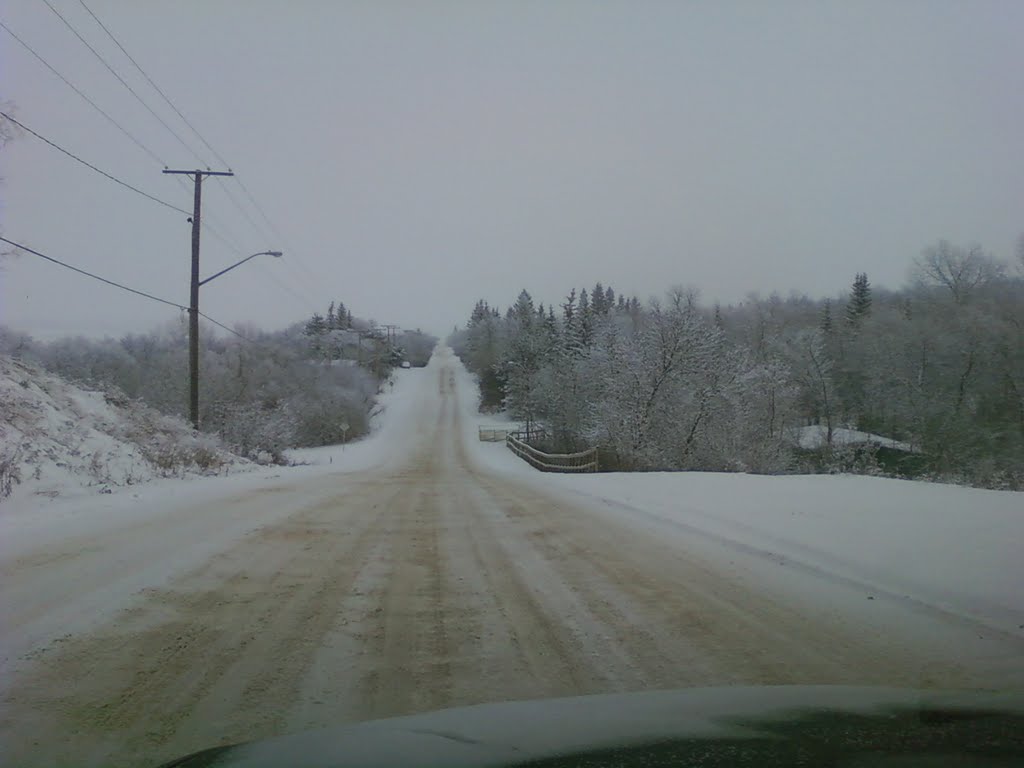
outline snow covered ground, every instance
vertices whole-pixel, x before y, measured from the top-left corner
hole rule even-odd
[[[367,441],[297,454],[309,464],[214,478],[158,481],[113,494],[51,499],[37,496],[0,513],[0,688],[0,750],[16,764],[151,765],[206,746],[351,721],[488,701],[714,685],[839,684],[1000,689],[1024,684],[1024,610],[1016,590],[1024,576],[1014,550],[1021,539],[1022,495],[859,477],[764,477],[691,473],[569,476],[538,473],[499,444],[479,442],[476,388],[463,368],[442,348],[427,368],[398,371]]]
[[[370,435],[351,444],[293,451],[291,458],[301,463],[292,467],[247,465],[249,471],[208,477],[191,474],[120,487],[107,495],[85,485],[75,473],[65,476],[59,494],[17,493],[0,503],[0,569],[5,585],[1,601],[10,620],[0,648],[0,675],[24,653],[50,637],[95,626],[116,611],[142,589],[161,584],[199,564],[260,525],[274,523],[344,489],[346,475],[355,479],[369,467],[386,467],[402,461],[415,446],[408,436],[408,425],[420,407],[425,369],[396,371],[392,382],[379,397]],[[37,561],[55,563],[41,576],[21,582],[13,577],[28,574]],[[36,618],[16,622],[10,612],[23,603]]]
[[[212,437],[196,435],[184,421],[160,414],[143,404],[78,387],[33,365],[0,356],[0,460],[5,454],[16,458],[20,481],[13,484],[11,496],[0,499],[0,519],[22,519],[42,512],[60,519],[71,513],[80,518],[92,517],[90,510],[129,509],[174,495],[177,501],[207,494],[228,494],[285,476],[298,477],[325,471],[357,472],[378,465],[395,454],[403,421],[410,419],[417,402],[407,394],[416,390],[416,377],[424,375],[423,369],[396,370],[380,395],[371,418],[371,435],[348,444],[287,450],[286,456],[296,467],[260,466],[222,449]],[[245,478],[225,477],[243,472]]]
[[[475,442],[475,457],[483,466],[574,497],[585,497],[592,508],[645,527],[656,526],[667,536],[681,536],[723,546],[737,558],[758,560],[791,577],[799,590],[815,579],[856,586],[864,601],[886,595],[927,608],[945,610],[1014,632],[1024,632],[1024,559],[1020,553],[1024,535],[1024,493],[975,489],[942,484],[848,475],[767,476],[719,473],[609,473],[574,475],[546,474],[535,470],[500,444]],[[475,415],[469,406],[465,439],[470,441],[477,424],[492,424],[493,416]],[[471,376],[463,371],[465,387],[472,385]]]
[[[32,499],[111,493],[118,489],[140,485],[159,478],[218,475],[252,468],[251,463],[221,448],[215,439],[194,433],[184,421],[166,416],[121,396],[80,388],[31,364],[0,355],[0,462],[5,458],[13,463],[19,481],[13,483],[10,500],[0,499],[0,511],[13,504],[30,503]]]

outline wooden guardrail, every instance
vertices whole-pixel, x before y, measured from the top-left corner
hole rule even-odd
[[[546,453],[535,448],[522,440],[519,434],[513,432],[506,435],[506,446],[514,453],[540,471],[548,472],[571,473],[594,472],[598,471],[598,451],[596,447],[581,452],[568,454],[554,454]]]
[[[504,428],[478,427],[479,440],[487,442],[502,442],[506,440],[507,436],[516,430]]]
[[[510,434],[522,441],[528,442],[535,441],[543,441],[547,439],[547,432],[542,429],[523,430],[515,427],[490,427],[478,426],[478,432],[479,440],[486,442],[504,442]]]

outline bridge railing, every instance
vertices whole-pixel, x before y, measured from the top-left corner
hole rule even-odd
[[[506,446],[514,453],[540,471],[568,473],[597,472],[599,467],[598,462],[598,449],[594,448],[575,453],[563,454],[546,453],[528,444],[523,433],[511,432],[506,437]]]

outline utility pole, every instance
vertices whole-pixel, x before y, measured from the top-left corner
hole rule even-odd
[[[396,331],[399,326],[395,325],[387,324],[385,326],[387,333],[387,359],[388,365],[392,365],[394,362],[394,342],[397,337]]]
[[[189,320],[189,362],[190,394],[189,403],[190,419],[194,428],[199,429],[199,342],[198,335],[200,276],[199,271],[201,203],[201,187],[204,176],[233,176],[232,171],[174,170],[164,169],[163,174],[189,175],[194,179],[194,209],[192,219],[192,251]]]

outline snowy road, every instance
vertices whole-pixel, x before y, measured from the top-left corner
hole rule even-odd
[[[219,491],[182,491],[147,510],[116,510],[95,526],[71,514],[53,529],[32,529],[0,558],[4,692],[0,750],[13,765],[48,765],[73,759],[74,764],[150,765],[202,747],[331,724],[486,701],[717,684],[826,683],[987,687],[1004,685],[1019,669],[1022,639],[960,617],[880,598],[865,612],[855,586],[805,574],[776,576],[741,548],[628,518],[543,476],[504,471],[476,455],[471,392],[459,363],[441,352],[427,369],[402,373],[406,396],[390,414],[375,451],[342,464],[273,478],[220,479]]]

